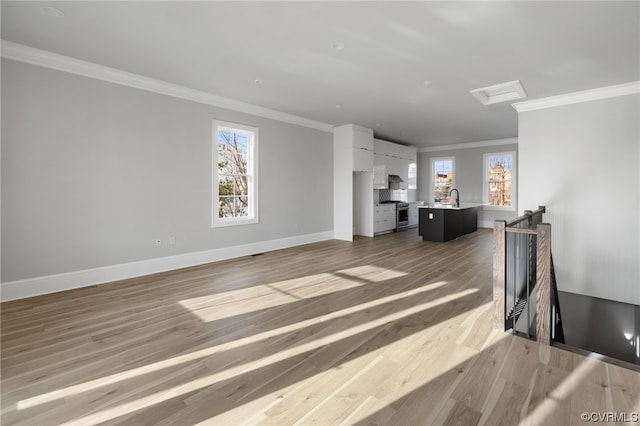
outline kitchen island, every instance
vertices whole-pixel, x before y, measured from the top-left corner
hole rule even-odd
[[[477,210],[483,204],[475,203],[460,203],[459,206],[444,204],[418,206],[419,210],[419,236],[422,236],[424,241],[444,242],[452,240],[466,234],[477,231]]]

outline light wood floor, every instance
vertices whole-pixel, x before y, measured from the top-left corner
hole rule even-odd
[[[228,425],[355,424],[417,425],[422,424],[529,424],[580,425],[582,412],[640,412],[640,373],[491,330],[491,231],[483,230],[445,244],[422,242],[414,230],[353,242],[331,241],[208,265],[2,304],[2,424],[54,425],[133,424],[183,425],[200,423]]]

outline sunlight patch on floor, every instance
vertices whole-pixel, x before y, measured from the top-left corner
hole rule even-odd
[[[543,424],[548,423],[550,419],[553,419],[553,414],[557,406],[567,400],[575,390],[579,388],[584,381],[590,374],[595,366],[595,363],[591,362],[585,358],[576,369],[575,369],[552,391],[548,395],[544,400],[522,419],[521,424]]]
[[[224,371],[219,372],[179,385],[112,407],[99,411],[75,420],[71,424],[93,425],[110,420],[173,398],[211,386],[221,381],[235,378],[241,375],[295,356],[321,349],[323,347],[363,332],[377,328],[382,328],[389,323],[417,313],[464,297],[477,292],[477,289],[469,289],[460,292],[422,303],[359,325],[291,347],[255,361],[234,366]]]
[[[386,268],[383,268],[371,265],[366,265],[337,271],[336,274],[341,274],[353,277],[353,278],[362,279],[371,282],[380,282],[396,278],[402,277],[407,275],[407,273]]]
[[[203,296],[179,301],[180,305],[187,309],[203,321],[208,322],[284,305],[299,300],[326,295],[348,289],[362,286],[404,276],[406,273],[390,269],[377,267],[372,265],[365,265],[357,267],[341,270],[334,273],[324,273],[256,286],[234,290],[208,296]]]
[[[297,426],[304,425],[311,416],[317,411],[321,409],[336,395],[349,387],[352,383],[356,381],[361,377],[365,375],[378,364],[384,359],[379,354],[376,358],[369,363],[356,374],[343,383],[338,387],[330,394],[326,396],[324,400],[318,404],[311,410],[308,411],[306,415],[300,418],[293,426]]]
[[[194,361],[225,351],[241,347],[249,344],[253,344],[316,324],[340,318],[357,312],[431,291],[446,285],[447,281],[442,281],[377,299],[289,325],[281,327],[204,349],[150,364],[79,384],[43,394],[20,401],[17,405],[18,410],[26,409],[55,400],[93,390],[97,388],[133,378],[156,371]]]

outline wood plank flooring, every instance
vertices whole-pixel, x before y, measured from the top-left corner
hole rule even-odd
[[[583,424],[581,412],[640,412],[640,373],[492,330],[492,234],[486,229],[447,243],[422,242],[415,230],[373,238],[359,238],[354,242],[330,241],[212,264],[1,304],[1,358],[2,424],[49,425],[70,424],[185,425],[196,424],[235,425],[416,425]]]

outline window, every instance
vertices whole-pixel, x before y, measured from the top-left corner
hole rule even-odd
[[[515,201],[515,178],[516,174],[515,167],[515,152],[506,152],[504,153],[498,153],[484,154],[484,187],[483,191],[484,203],[489,205],[488,208],[495,209],[516,210]]]
[[[408,168],[408,178],[407,189],[417,189],[417,163],[413,162],[410,162]]]
[[[437,204],[450,204],[451,202],[450,192],[454,187],[454,171],[455,157],[449,157],[447,158],[431,158],[432,178],[432,183],[431,192],[433,202]]]
[[[212,223],[214,227],[258,223],[257,206],[257,156],[258,128],[218,121],[213,121],[213,206]]]

